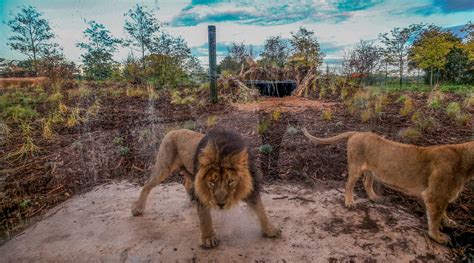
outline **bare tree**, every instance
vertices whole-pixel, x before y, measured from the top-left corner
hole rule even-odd
[[[382,56],[382,52],[381,48],[373,44],[373,42],[361,40],[354,49],[346,53],[345,59],[346,73],[356,73],[361,80],[370,78],[374,70],[380,65]]]

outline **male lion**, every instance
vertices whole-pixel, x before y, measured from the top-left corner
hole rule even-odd
[[[456,199],[466,183],[474,176],[474,141],[458,144],[445,145],[426,147],[404,144],[388,140],[370,132],[346,132],[330,138],[318,138],[310,135],[304,127],[303,134],[313,142],[319,144],[332,144],[344,139],[348,139],[347,148],[349,174],[345,189],[345,206],[350,207],[354,205],[353,196],[353,189],[356,182],[361,175],[365,173],[364,186],[370,200],[378,200],[377,196],[373,189],[373,177],[390,187],[408,194],[422,198],[426,206],[429,231],[429,235],[437,242],[445,244],[450,240],[448,236],[439,231],[441,221],[448,226],[455,226],[455,222],[447,217],[446,210],[448,204]]]
[[[136,216],[141,215],[144,211],[146,200],[152,188],[163,181],[176,169],[181,168],[185,177],[185,187],[192,199],[196,201],[201,233],[200,245],[204,248],[216,247],[219,242],[213,229],[210,208],[228,209],[243,199],[257,214],[264,236],[273,238],[281,236],[281,230],[273,226],[268,219],[259,194],[261,179],[255,171],[253,159],[249,157],[249,152],[242,137],[232,132],[219,128],[210,130],[206,135],[192,131],[183,129],[170,132],[164,137],[161,143],[153,170],[150,178],[143,188],[138,199],[132,209],[132,214]]]

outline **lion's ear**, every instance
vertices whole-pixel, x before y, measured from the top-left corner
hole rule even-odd
[[[241,167],[247,167],[248,163],[248,158],[249,158],[247,150],[248,149],[244,149],[244,150],[232,156],[231,161],[234,166]]]
[[[206,166],[216,162],[217,158],[217,150],[216,146],[212,143],[208,143],[201,152],[198,157],[199,162],[201,165],[202,166]]]

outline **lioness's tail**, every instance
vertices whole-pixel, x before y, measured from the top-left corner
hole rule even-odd
[[[348,132],[342,133],[338,135],[332,137],[326,138],[318,138],[311,135],[309,133],[306,128],[303,128],[302,130],[305,136],[312,142],[318,144],[330,144],[335,143],[341,140],[350,138],[352,136],[358,132]]]

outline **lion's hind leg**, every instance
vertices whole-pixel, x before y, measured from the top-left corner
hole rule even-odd
[[[428,188],[422,192],[422,196],[426,207],[427,216],[428,220],[429,236],[439,243],[444,244],[448,243],[450,240],[449,236],[441,232],[440,229],[441,223],[445,217],[445,213],[448,205],[448,197],[446,197],[441,189],[447,185],[433,180],[428,183]],[[430,179],[432,178],[436,178],[436,175],[432,175]]]
[[[151,175],[149,179],[141,191],[138,200],[134,204],[132,208],[132,215],[137,216],[142,215],[145,208],[147,199],[149,194],[153,188],[162,182],[176,169],[181,166],[179,158],[174,148],[173,142],[169,138],[165,137],[160,147],[156,160],[155,164],[152,170]]]
[[[345,206],[348,207],[353,207],[354,205],[353,189],[357,181],[362,175],[364,172],[359,162],[354,160],[353,162],[349,157],[349,170],[348,179],[346,183],[345,190]]]
[[[375,192],[373,188],[373,184],[374,178],[371,172],[369,171],[368,171],[364,173],[364,187],[368,196],[368,198],[372,201],[376,202],[376,201],[380,200],[380,196],[378,196]]]

